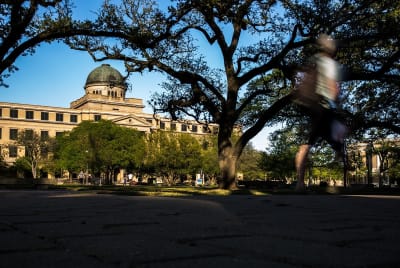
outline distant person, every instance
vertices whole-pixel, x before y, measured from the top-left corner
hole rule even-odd
[[[126,186],[127,182],[127,176],[128,175],[124,174],[123,179],[123,186]]]
[[[327,141],[337,153],[338,157],[343,157],[344,153],[344,138],[346,131],[346,127],[339,120],[336,112],[337,106],[337,102],[340,92],[338,83],[339,79],[339,65],[333,58],[336,52],[336,45],[334,40],[328,35],[322,34],[317,40],[317,42],[320,52],[313,56],[312,60],[315,64],[316,71],[315,80],[315,92],[318,97],[317,101],[307,107],[309,113],[311,117],[311,127],[307,143],[300,146],[295,160],[297,176],[297,180],[296,191],[305,191],[305,185],[304,180],[307,157],[311,147],[322,138]]]

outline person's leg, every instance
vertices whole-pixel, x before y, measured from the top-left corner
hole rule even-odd
[[[345,144],[344,140],[347,133],[347,127],[341,122],[337,119],[335,114],[333,112],[329,118],[328,118],[327,122],[331,122],[329,124],[329,132],[324,133],[323,137],[331,146],[335,151],[335,161],[340,161],[344,160],[345,156]]]
[[[296,191],[300,191],[300,192],[305,190],[305,185],[304,181],[306,165],[307,161],[308,154],[312,145],[314,145],[321,136],[321,132],[324,130],[321,128],[321,124],[325,121],[323,121],[325,114],[325,110],[319,106],[314,106],[315,110],[311,111],[311,128],[310,126],[311,131],[309,134],[309,138],[307,143],[300,146],[299,150],[296,155],[295,162],[297,176],[297,180]]]
[[[296,153],[295,166],[296,164],[297,180],[296,191],[301,191],[305,190],[304,178],[305,174],[306,163],[309,150],[310,150],[311,145],[305,144],[306,145],[301,145],[297,154]]]

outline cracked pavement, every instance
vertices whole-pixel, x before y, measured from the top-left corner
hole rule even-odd
[[[280,268],[301,267],[400,267],[400,217],[398,211],[400,203],[400,196],[294,195],[275,195],[259,196],[243,195],[221,196],[201,196],[177,198],[128,196],[44,190],[0,190],[0,267],[192,267],[276,267]]]

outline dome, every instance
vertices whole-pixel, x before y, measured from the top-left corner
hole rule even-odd
[[[102,65],[94,69],[88,76],[85,84],[85,88],[90,85],[95,85],[104,84],[122,87],[122,88],[126,88],[125,82],[124,78],[119,71],[112,67],[108,64],[102,64]]]

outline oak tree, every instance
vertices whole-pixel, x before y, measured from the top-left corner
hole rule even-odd
[[[24,160],[26,161],[31,170],[34,179],[39,178],[38,170],[40,165],[44,163],[44,161],[48,159],[50,153],[53,149],[53,140],[47,137],[44,137],[32,130],[27,129],[20,132],[18,134],[17,140],[15,141],[17,145],[23,147],[25,152]]]
[[[104,173],[108,183],[114,182],[115,177],[115,173],[122,169],[129,167],[137,169],[141,166],[144,155],[144,146],[143,133],[136,130],[119,126],[107,120],[93,121],[84,121],[71,131],[64,133],[64,135],[57,137],[57,144],[55,152],[55,158],[58,162],[60,167],[76,173],[89,169],[94,174]]]

